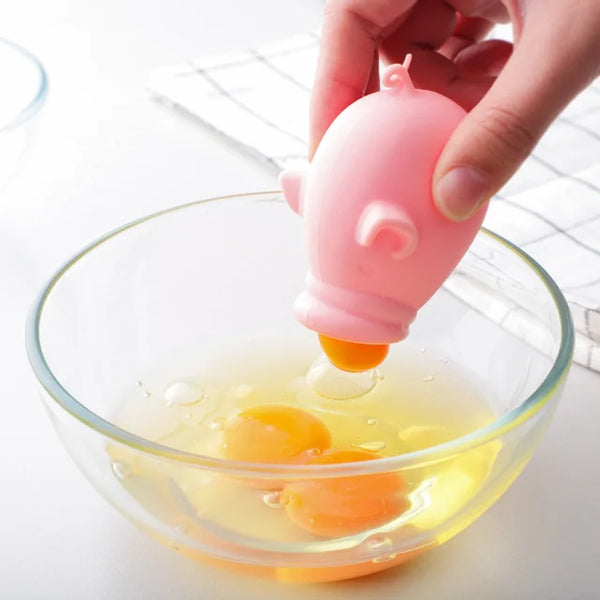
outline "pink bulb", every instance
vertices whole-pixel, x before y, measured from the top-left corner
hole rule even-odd
[[[461,107],[438,93],[414,88],[407,70],[410,60],[409,56],[403,65],[390,65],[381,79],[388,88],[360,99],[340,114],[324,136],[307,173],[284,171],[279,179],[286,199],[293,209],[303,216],[309,265],[306,288],[295,304],[296,316],[307,328],[336,339],[365,344],[389,344],[405,338],[417,312],[443,283],[467,250],[480,227],[485,213],[484,208],[466,221],[458,223],[446,219],[435,207],[432,196],[432,177],[436,162],[452,133],[466,113]]]

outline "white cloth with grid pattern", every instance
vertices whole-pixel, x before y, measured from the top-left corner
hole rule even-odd
[[[576,329],[575,361],[600,372],[600,83],[596,81],[575,99],[548,131],[532,155],[491,204],[484,225],[521,247],[543,266],[557,282],[569,302]],[[192,61],[184,65],[160,69],[151,83],[151,90],[157,99],[187,113],[278,169],[306,165],[309,99],[319,43],[318,34],[309,34],[284,40],[244,52]]]

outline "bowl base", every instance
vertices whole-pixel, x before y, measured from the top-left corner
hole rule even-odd
[[[438,544],[433,543],[425,547],[368,561],[351,564],[319,567],[288,567],[250,564],[215,558],[197,551],[177,546],[170,540],[161,538],[155,534],[151,534],[155,539],[184,556],[204,564],[244,575],[275,580],[282,583],[326,583],[354,579],[378,573],[398,566],[419,556]]]

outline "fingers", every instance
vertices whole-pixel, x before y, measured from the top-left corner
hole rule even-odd
[[[485,38],[485,37],[493,27],[494,23],[488,20],[480,18],[469,18],[457,13],[456,23],[452,34],[439,49],[439,53],[452,61],[464,48]]]
[[[421,0],[411,11],[393,35],[384,40],[381,46],[381,53],[387,62],[402,62],[407,54],[413,54],[410,70],[411,78],[415,86],[419,88],[442,92],[448,81],[459,76],[458,70],[453,63],[437,53],[437,49],[451,36],[456,22],[456,11],[443,0]]]
[[[409,52],[413,55],[410,72],[413,83],[418,88],[432,90],[451,98],[467,110],[472,109],[489,89],[510,53],[510,46],[502,42],[477,45],[477,41],[485,37],[493,25],[489,20],[480,18],[468,18],[456,13],[453,7],[445,0],[420,0],[390,38],[383,41],[381,50],[388,62],[401,62]]]
[[[458,54],[455,61],[450,60],[433,50],[428,50],[413,46],[407,46],[407,51],[412,52],[413,58],[410,69],[411,79],[417,88],[435,91],[452,99],[466,110],[470,111],[490,89],[497,75],[508,59],[512,50],[511,44],[495,40],[491,40],[472,45]],[[397,56],[396,61],[401,59]]]
[[[383,46],[384,52],[393,56],[397,60],[416,48],[436,50],[451,36],[456,22],[456,11],[444,0],[419,0],[402,23],[398,26],[393,35],[384,41]]]
[[[504,3],[500,0],[447,0],[456,10],[467,17],[480,17],[496,23],[504,23],[509,21],[509,13]]]
[[[458,127],[439,159],[434,176],[434,198],[441,211],[453,220],[463,220],[472,214],[506,182],[530,153],[545,130],[567,103],[597,74],[600,67],[600,6],[591,0],[578,0],[580,12],[587,17],[575,20],[565,19],[561,5],[534,4],[523,25],[522,35],[512,55],[489,91]],[[479,58],[465,56],[463,60],[474,68]],[[538,7],[540,15],[532,8]]]
[[[329,0],[326,6],[322,28],[322,40],[311,103],[309,156],[311,157],[328,127],[341,111],[364,94],[370,84],[373,88],[373,59],[381,37],[386,28],[394,27],[405,15],[417,0],[370,0],[364,3],[357,0]]]
[[[365,95],[378,91],[380,88],[379,60],[378,51],[374,51],[372,61],[372,65],[371,70],[367,84],[365,90]]]
[[[483,36],[489,28],[489,21],[482,19],[457,16],[454,4],[466,5],[474,15],[487,14],[494,16],[506,12],[499,0],[329,0],[324,14],[321,47],[311,102],[309,155],[310,159],[328,127],[345,108],[365,94],[378,89],[377,51],[383,40],[382,55],[392,61],[403,61],[408,52],[414,55],[411,73],[416,86],[447,94],[469,110],[491,86],[492,79],[478,75],[456,83],[460,73],[452,59],[469,44]],[[436,50],[444,45],[453,33],[454,28],[459,41],[447,58]]]
[[[459,13],[458,13],[455,27],[453,33],[454,36],[465,38],[473,42],[479,41],[485,38],[485,37],[494,26],[495,24],[490,20],[478,17],[467,17]]]
[[[468,46],[457,55],[454,62],[460,69],[462,76],[469,76],[483,74],[493,77],[499,75],[512,54],[513,46],[511,43],[501,40],[492,40],[490,39]]]

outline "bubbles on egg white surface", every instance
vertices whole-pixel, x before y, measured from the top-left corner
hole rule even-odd
[[[123,480],[127,479],[133,475],[133,469],[129,464],[122,461],[115,461],[110,464],[113,472],[118,479]]]
[[[263,496],[263,501],[266,506],[276,509],[280,509],[284,507],[286,503],[282,492],[277,490],[278,491],[273,491],[265,492]]]
[[[359,373],[353,373],[341,370],[332,365],[325,355],[321,355],[312,365],[307,373],[306,380],[309,387],[314,393],[324,398],[334,400],[347,400],[359,398],[371,392],[380,380],[380,376],[376,370],[371,370]]]
[[[221,431],[223,430],[225,426],[225,422],[226,422],[224,418],[214,418],[209,424],[209,429],[213,430],[214,431]]]
[[[203,387],[195,383],[181,380],[182,381],[176,381],[167,386],[164,392],[164,396],[167,406],[190,406],[198,403],[206,398],[206,393]]]
[[[389,554],[377,557],[372,559],[371,562],[375,564],[379,564],[389,562],[397,558],[398,554],[396,553],[391,553]]]
[[[369,441],[363,442],[355,445],[355,447],[371,452],[380,452],[386,449],[387,444],[385,440],[371,440]]]
[[[474,396],[467,384],[454,385],[447,372],[454,360],[430,349],[421,354],[419,345],[406,351],[377,369],[385,372],[386,380],[375,370],[359,373],[337,370],[324,355],[318,361],[313,338],[291,356],[275,343],[265,350],[253,349],[245,362],[236,356],[190,371],[189,361],[165,369],[164,373],[151,372],[134,375],[115,421],[124,428],[153,441],[201,457],[225,458],[224,438],[231,418],[243,411],[259,405],[287,405],[309,411],[324,422],[332,434],[331,447],[358,450],[375,458],[393,456],[425,448],[464,433],[465,429],[481,426],[482,412],[473,409]],[[154,459],[133,459],[131,454],[111,450],[106,464],[115,483],[153,510],[168,528],[164,540],[173,550],[198,538],[197,518],[237,541],[251,537],[266,545],[274,542],[295,548],[332,544],[329,537],[320,538],[298,526],[289,516],[295,505],[291,484],[304,480],[271,475],[269,481],[257,476],[224,476],[211,470],[170,467],[164,474],[154,469]],[[371,563],[374,571],[394,564],[403,558],[404,546],[399,551],[396,522],[372,527],[369,523],[353,539],[364,563]],[[449,496],[463,493],[457,485],[437,492],[438,480],[428,475],[431,487],[423,491],[419,473],[411,474],[406,489],[411,511],[425,512],[432,505],[444,507]],[[327,462],[314,459],[329,450],[307,446],[301,458],[306,462]],[[320,516],[314,512],[305,516],[313,529],[318,527]],[[468,474],[456,469],[449,474],[450,484]],[[144,390],[151,390],[152,398],[144,398]],[[435,382],[422,379],[435,373]],[[477,483],[484,476],[474,473]],[[443,385],[443,400],[438,392]]]
[[[374,552],[379,552],[383,550],[388,550],[392,548],[393,543],[390,537],[384,536],[375,536],[366,540],[366,546],[369,551]]]

